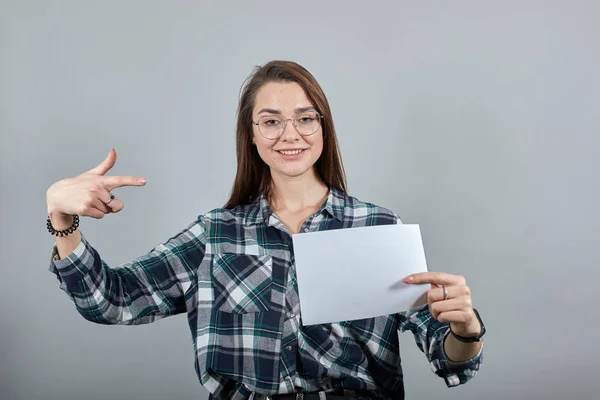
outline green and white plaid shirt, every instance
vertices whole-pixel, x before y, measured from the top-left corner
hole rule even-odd
[[[214,399],[249,399],[253,392],[269,394],[342,388],[353,390],[377,390],[384,398],[403,399],[404,390],[399,343],[399,332],[410,330],[436,374],[443,378],[449,387],[464,383],[476,375],[482,360],[481,352],[472,360],[462,363],[448,361],[443,350],[443,340],[448,331],[448,324],[435,321],[426,306],[394,315],[325,325],[303,326],[300,310],[291,235],[270,209],[262,196],[250,204],[230,210],[217,209],[204,214],[175,236],[134,261],[110,269],[83,235],[80,245],[63,260],[58,260],[56,246],[53,250],[50,269],[58,278],[60,286],[72,300],[78,312],[87,320],[101,324],[143,324],[177,314],[186,313],[193,338],[196,370],[200,381]],[[304,232],[401,223],[398,217],[389,210],[363,202],[333,189],[320,210],[306,220],[302,228]]]

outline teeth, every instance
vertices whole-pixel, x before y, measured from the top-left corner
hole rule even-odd
[[[285,155],[294,155],[298,154],[303,151],[301,150],[295,150],[291,151],[278,151],[281,153]]]

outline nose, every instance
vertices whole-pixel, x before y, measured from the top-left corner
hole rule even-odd
[[[285,142],[299,141],[300,136],[296,130],[291,119],[289,119],[285,121],[284,130],[281,136],[281,140]]]

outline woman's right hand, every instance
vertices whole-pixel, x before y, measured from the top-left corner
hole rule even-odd
[[[143,186],[147,182],[143,178],[135,176],[104,176],[113,167],[116,161],[116,151],[112,148],[106,159],[97,166],[75,177],[61,180],[53,184],[48,188],[46,196],[49,216],[54,224],[70,226],[72,219],[72,215],[88,216],[99,219],[110,213],[116,213],[123,209],[124,205],[122,201],[115,196],[112,200],[110,191],[116,188],[126,186]]]

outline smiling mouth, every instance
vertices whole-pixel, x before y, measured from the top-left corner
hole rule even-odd
[[[296,155],[301,153],[306,150],[304,149],[300,149],[296,150],[277,150],[278,153],[285,155]]]

